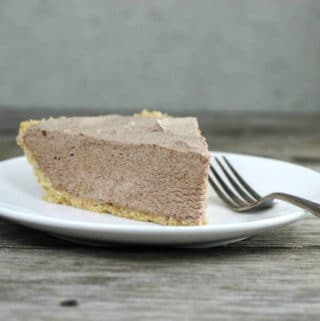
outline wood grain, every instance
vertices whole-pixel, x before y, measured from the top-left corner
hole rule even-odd
[[[208,249],[177,249],[130,247],[116,248],[89,248],[59,240],[41,232],[0,220],[0,320],[182,320],[318,320],[320,316],[320,220],[311,216],[301,222],[228,246]],[[284,119],[278,120],[282,126],[252,114],[249,119],[255,119],[254,125],[241,120],[249,129],[240,132],[228,117],[221,114],[219,126],[220,130],[210,130],[208,121],[204,128],[210,145],[216,149],[269,156],[296,161],[320,171],[320,141],[315,122],[306,116],[310,123],[300,124],[298,118],[290,120],[290,127]],[[0,136],[0,159],[21,155],[21,151],[16,147],[11,128]],[[17,122],[17,118],[12,117],[12,123]]]
[[[316,320],[319,313],[319,294],[316,282],[320,276],[320,270],[318,256],[319,249],[308,249],[308,261],[299,249],[244,249],[216,248],[197,251],[168,250],[144,251],[131,249],[118,251],[107,250],[77,249],[1,249],[0,294],[0,308],[2,320],[35,320],[182,320],[244,320]],[[78,301],[78,306],[70,308],[60,306],[60,301],[71,299]]]

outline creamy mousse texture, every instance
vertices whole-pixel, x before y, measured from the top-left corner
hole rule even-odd
[[[206,223],[207,194],[207,181],[210,157],[205,139],[201,136],[196,118],[174,118],[160,116],[154,117],[107,115],[109,116],[60,118],[37,121],[28,121],[21,124],[17,143],[23,148],[37,175],[40,183],[46,192],[45,198],[50,201],[72,205],[100,212],[106,212],[125,217],[169,225],[200,225]]]

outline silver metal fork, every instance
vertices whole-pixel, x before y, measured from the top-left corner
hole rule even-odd
[[[320,217],[320,204],[311,201],[303,198],[288,194],[279,192],[269,194],[265,196],[260,196],[245,180],[228,160],[226,157],[222,156],[221,160],[217,157],[215,157],[215,162],[217,165],[210,165],[211,172],[209,176],[209,182],[217,194],[228,207],[234,211],[241,212],[247,212],[253,210],[261,210],[271,208],[274,204],[273,200],[281,200],[289,203],[308,211],[314,215]],[[219,172],[215,167],[219,166],[223,174],[222,176]]]

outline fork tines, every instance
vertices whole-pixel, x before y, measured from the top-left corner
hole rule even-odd
[[[217,194],[228,206],[234,210],[240,210],[249,206],[261,200],[261,196],[251,187],[235,169],[227,159],[225,156],[222,156],[221,160],[217,157],[215,157],[215,163],[219,165],[217,169],[211,163],[210,167],[212,175],[209,175],[209,182]]]

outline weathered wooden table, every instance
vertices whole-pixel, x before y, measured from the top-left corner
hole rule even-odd
[[[318,320],[320,316],[320,220],[312,217],[292,225],[236,244],[223,247],[193,250],[156,248],[89,248],[61,241],[42,233],[0,220],[0,320],[219,320]],[[221,150],[266,155],[301,163],[320,171],[320,115],[251,115],[232,116],[221,114],[214,117],[204,117],[201,122],[211,147]],[[18,120],[29,116],[0,111],[2,125],[0,139],[0,160],[22,154],[14,143],[14,130]]]

